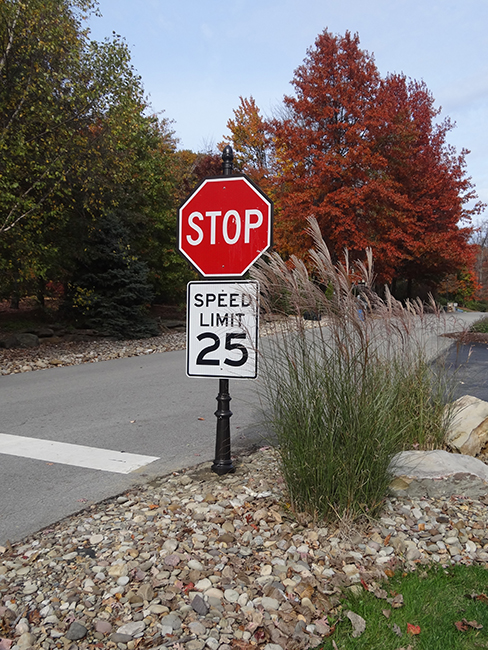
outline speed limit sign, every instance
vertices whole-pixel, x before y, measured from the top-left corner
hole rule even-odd
[[[188,283],[187,308],[187,375],[191,377],[210,377],[252,379],[257,377],[258,319],[259,284],[253,281],[204,281]]]

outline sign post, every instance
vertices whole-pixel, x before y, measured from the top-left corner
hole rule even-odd
[[[178,210],[178,233],[179,251],[204,278],[221,278],[220,281],[189,282],[187,297],[187,375],[191,377],[219,377],[218,405],[215,414],[217,422],[215,459],[211,469],[219,475],[236,471],[231,458],[230,429],[230,409],[229,378],[249,379],[257,377],[259,297],[258,282],[239,280],[272,244],[273,202],[245,175],[233,175],[233,152],[229,145],[223,151],[223,176],[204,179]]]

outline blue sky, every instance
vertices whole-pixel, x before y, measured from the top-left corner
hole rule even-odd
[[[448,142],[460,150],[467,147],[471,152],[467,159],[468,171],[482,200],[488,204],[488,3],[484,0],[340,0],[161,0],[98,0],[102,17],[90,19],[91,36],[99,41],[115,32],[125,38],[131,52],[133,65],[140,75],[153,109],[171,120],[180,147],[200,151],[216,145],[227,132],[226,124],[239,104],[239,96],[253,96],[264,115],[270,115],[285,95],[292,93],[291,78],[318,34],[326,28],[333,33],[343,34],[347,30],[359,34],[362,49],[374,54],[380,74],[402,72],[413,79],[424,80],[442,111],[441,117],[449,116],[458,126],[448,135]]]

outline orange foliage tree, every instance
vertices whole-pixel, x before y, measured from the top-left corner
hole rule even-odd
[[[395,284],[397,279],[406,280],[410,290],[412,282],[435,284],[447,275],[472,265],[472,252],[469,245],[471,215],[480,212],[481,204],[468,208],[475,196],[465,165],[466,149],[459,154],[445,142],[452,125],[449,119],[437,124],[438,111],[425,84],[407,80],[403,75],[392,75],[382,78],[371,55],[360,48],[359,37],[348,33],[339,37],[324,30],[309,50],[303,63],[295,71],[293,81],[294,95],[286,96],[278,116],[269,120],[263,120],[253,99],[243,101],[228,124],[233,146],[247,173],[259,172],[265,189],[275,201],[275,241],[283,256],[306,253],[310,244],[306,229],[308,216],[317,218],[325,241],[337,259],[346,247],[356,258],[369,246],[373,251],[378,282]]]

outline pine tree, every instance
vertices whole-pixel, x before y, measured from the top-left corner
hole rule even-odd
[[[148,280],[148,268],[131,251],[128,232],[121,220],[120,215],[112,214],[103,219],[95,230],[87,244],[84,257],[78,264],[69,287],[67,298],[67,306],[80,323],[100,331],[107,335],[120,339],[142,338],[158,334],[156,324],[148,316],[147,309],[153,297],[151,286]]]

